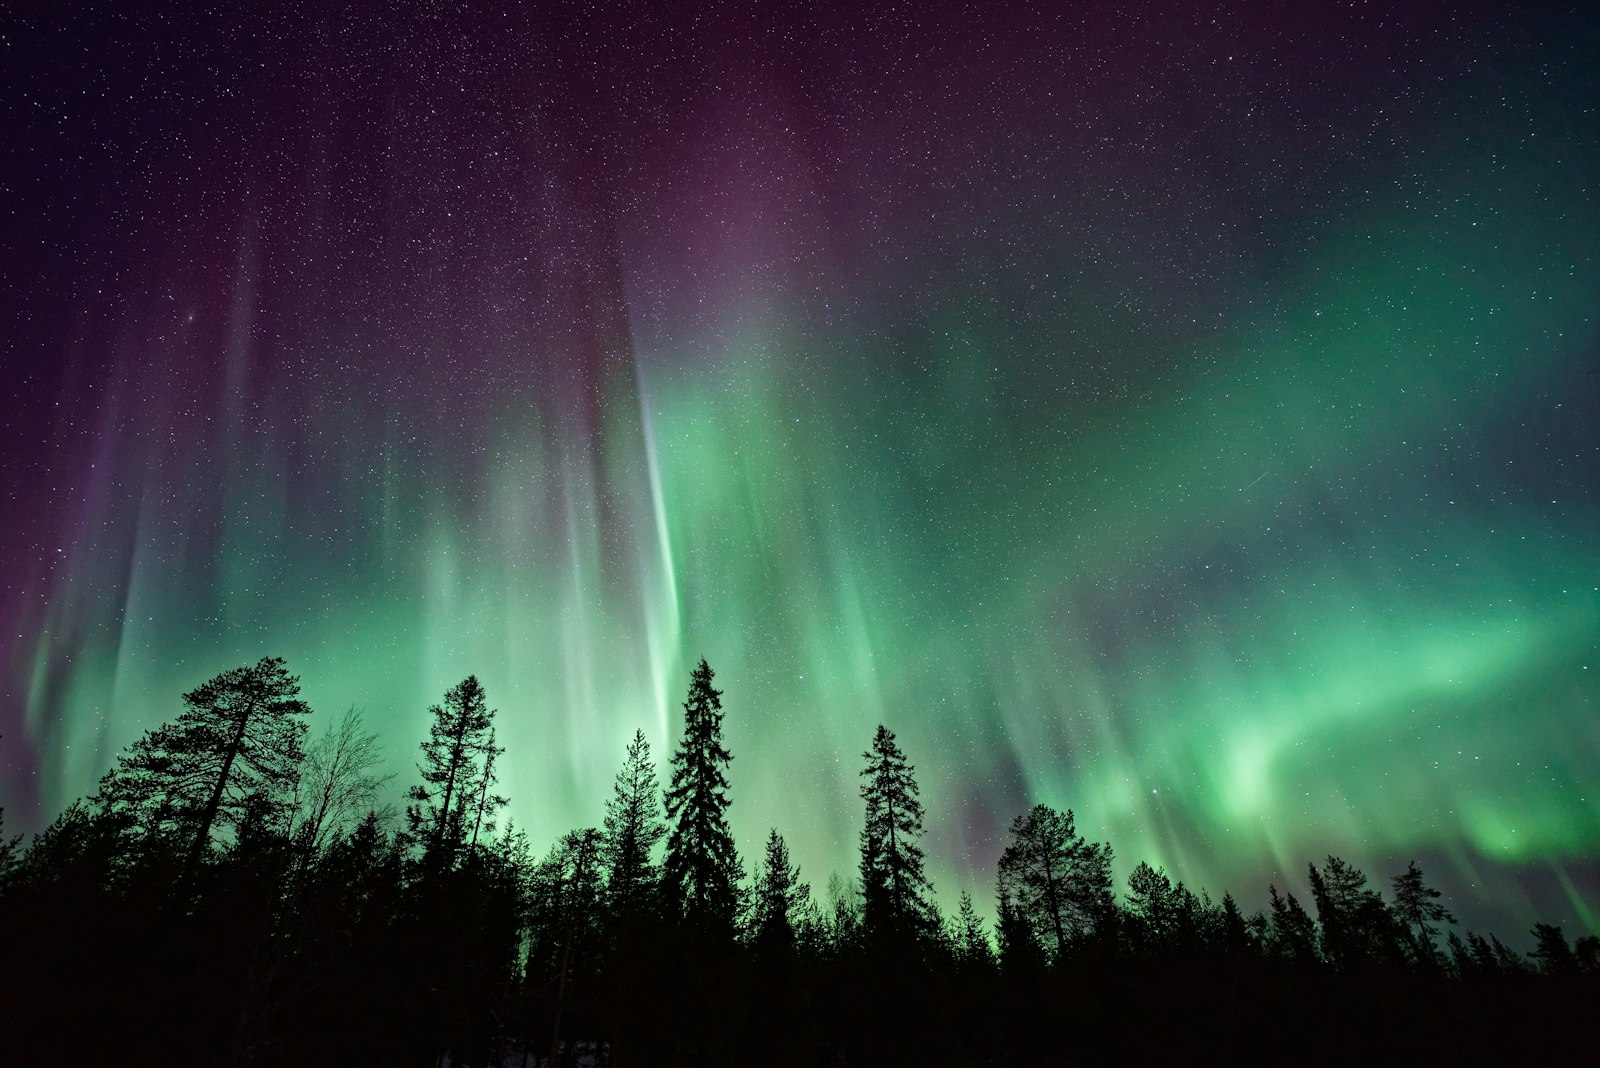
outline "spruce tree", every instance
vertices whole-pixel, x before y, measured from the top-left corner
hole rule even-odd
[[[1271,913],[1270,937],[1273,953],[1279,957],[1304,963],[1313,963],[1318,960],[1315,923],[1290,891],[1280,896],[1274,884],[1269,889]]]
[[[684,735],[671,759],[672,777],[664,798],[667,816],[671,824],[661,882],[666,901],[690,928],[731,937],[738,909],[738,883],[741,871],[726,813],[729,803],[726,767],[732,758],[721,739],[722,712],[719,691],[711,686],[714,674],[703,658],[692,674],[686,702]]]
[[[450,867],[467,838],[467,820],[483,786],[480,761],[494,750],[492,728],[495,711],[487,707],[485,691],[475,676],[469,676],[446,693],[443,703],[429,708],[433,720],[428,739],[421,744],[424,759],[417,765],[423,782],[413,786],[407,794],[411,802],[406,811],[408,829],[411,839],[423,846],[427,859],[442,867]]]
[[[863,895],[863,924],[868,937],[896,939],[931,934],[934,914],[927,897],[932,887],[924,873],[924,854],[918,843],[923,833],[923,813],[913,767],[898,747],[893,733],[880,723],[870,748],[864,755],[861,794],[866,807],[865,824],[860,840],[860,873]]]
[[[607,874],[607,893],[613,915],[624,917],[643,911],[652,901],[656,880],[654,850],[667,833],[661,818],[661,803],[655,766],[650,757],[650,745],[640,729],[627,747],[624,764],[616,775],[612,797],[607,800],[601,843],[601,855]]]
[[[1535,939],[1536,944],[1531,956],[1541,974],[1549,976],[1560,976],[1573,974],[1577,969],[1577,959],[1568,943],[1560,926],[1536,922],[1530,932]]]
[[[951,936],[958,964],[967,967],[991,967],[994,962],[994,952],[987,934],[969,893],[962,890]]]
[[[752,926],[752,941],[758,956],[767,959],[782,958],[793,954],[795,946],[797,922],[808,906],[810,895],[809,887],[799,880],[799,868],[793,865],[784,839],[774,827],[768,838],[761,868],[757,875]]]
[[[309,706],[299,698],[299,678],[288,674],[282,658],[263,658],[253,665],[223,672],[183,696],[184,709],[177,719],[148,732],[118,758],[117,767],[102,780],[98,800],[103,812],[117,822],[149,833],[169,830],[185,834],[189,843],[184,871],[192,874],[209,848],[213,831],[220,825],[237,827],[251,808],[259,813],[265,805],[273,818],[287,814],[301,761]]]

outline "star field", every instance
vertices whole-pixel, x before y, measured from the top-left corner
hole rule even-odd
[[[691,665],[706,656],[725,691],[735,830],[746,853],[776,824],[815,883],[855,864],[859,754],[883,721],[918,768],[940,901],[989,896],[1005,826],[1031,802],[1075,809],[1084,832],[1113,843],[1120,876],[1142,859],[1247,905],[1332,852],[1385,879],[1415,856],[1464,920],[1521,932],[1534,916],[1600,930],[1600,383],[1595,20],[1575,4],[1509,12],[1438,5],[1130,5],[1113,13],[1056,5],[572,5],[500,13],[285,7],[175,19],[84,10],[19,16],[4,30],[7,167],[0,246],[4,426],[0,426],[0,801],[17,827],[35,830],[106,771],[119,748],[176,711],[178,694],[230,665],[283,655],[322,716],[361,705],[405,778],[431,702],[473,672],[497,709],[513,815],[541,841],[593,822],[635,727],[667,753]]]

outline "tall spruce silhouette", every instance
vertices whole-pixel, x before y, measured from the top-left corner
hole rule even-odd
[[[288,673],[282,658],[263,658],[254,665],[227,670],[182,696],[184,709],[175,720],[147,732],[118,757],[117,767],[101,781],[99,800],[104,809],[149,830],[169,829],[189,836],[184,874],[192,874],[202,861],[217,825],[239,826],[248,812],[282,815],[292,801],[291,791],[299,772],[309,706],[299,698],[299,678]]]
[[[1104,930],[1115,916],[1110,867],[1113,852],[1108,844],[1087,841],[1076,831],[1072,811],[1059,812],[1041,803],[1013,821],[1010,830],[1011,839],[998,862],[999,895],[1008,900],[1052,960],[1058,960],[1075,941]]]
[[[492,729],[494,710],[488,708],[484,690],[475,676],[469,676],[446,693],[442,704],[430,706],[429,738],[420,745],[424,759],[417,765],[423,782],[410,788],[406,817],[411,838],[422,845],[431,863],[448,867],[467,838],[467,818],[486,787],[481,761],[495,751]]]
[[[931,933],[934,915],[927,896],[932,888],[924,872],[924,853],[918,843],[923,833],[923,813],[913,767],[896,744],[895,735],[880,723],[869,750],[863,754],[861,797],[865,803],[865,823],[860,839],[860,874],[863,896],[863,923],[867,937],[892,940]]]
[[[650,746],[642,731],[638,729],[626,749],[625,760],[614,781],[612,796],[606,802],[601,843],[601,856],[606,870],[608,903],[614,918],[624,918],[642,912],[653,903],[657,879],[654,851],[668,832],[661,818],[661,799],[655,765],[651,760]]]
[[[670,827],[661,883],[666,901],[691,928],[731,936],[737,912],[740,867],[727,817],[729,783],[724,770],[733,757],[722,743],[721,693],[711,685],[715,674],[703,658],[693,672],[685,705],[684,735],[671,759],[672,776],[664,798]]]

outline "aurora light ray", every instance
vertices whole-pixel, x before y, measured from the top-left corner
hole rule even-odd
[[[1142,858],[1248,904],[1332,851],[1383,877],[1417,855],[1465,918],[1515,930],[1535,914],[1595,930],[1600,847],[1596,338],[1599,152],[1585,96],[1595,35],[1566,15],[1394,18],[1249,10],[1230,30],[1177,7],[1132,30],[1112,15],[1047,26],[1002,8],[977,26],[951,12],[845,30],[846,13],[698,30],[663,15],[264,24],[231,73],[156,54],[177,99],[166,114],[105,42],[89,78],[132,111],[90,111],[45,64],[73,42],[72,29],[25,22],[28,167],[21,188],[52,254],[8,247],[8,286],[14,418],[7,432],[0,801],[23,828],[39,827],[200,679],[263,654],[286,656],[321,714],[364,706],[404,780],[429,702],[474,671],[498,708],[514,817],[541,841],[595,820],[627,739],[640,726],[664,760],[690,664],[706,655],[726,692],[737,832],[746,849],[776,824],[815,885],[854,866],[859,753],[882,720],[920,768],[939,896],[988,895],[1005,824],[1031,800],[1072,808],[1127,869]],[[42,116],[63,115],[100,208],[68,210]],[[93,162],[109,143],[138,167]],[[221,49],[221,25],[186,30]]]

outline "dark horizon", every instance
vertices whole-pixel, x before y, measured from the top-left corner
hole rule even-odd
[[[1305,864],[1335,854],[1384,882],[1415,858],[1466,924],[1525,950],[1535,920],[1600,934],[1600,333],[1600,152],[1595,121],[1598,20],[1580,5],[1145,5],[1060,11],[1021,4],[595,6],[561,2],[501,13],[275,5],[186,15],[24,5],[1,39],[8,156],[0,247],[0,502],[0,802],[12,831],[38,832],[204,680],[270,651],[303,675],[315,731],[356,705],[381,737],[397,803],[438,695],[475,672],[497,706],[506,810],[539,848],[593,822],[634,731],[669,752],[690,667],[704,655],[728,690],[732,836],[749,849],[779,825],[796,864],[815,879],[856,870],[858,756],[880,722],[915,756],[927,816],[927,875],[945,909],[969,891],[985,916],[1011,819],[1036,803],[1074,812],[1089,839],[1113,843],[1119,887],[1140,859],[1254,909],[1269,882],[1309,894]]]
[[[1249,912],[1140,862],[1118,892],[1111,845],[1085,836],[1071,812],[1036,803],[1012,820],[995,870],[996,916],[987,924],[968,893],[942,907],[926,874],[926,823],[915,761],[883,723],[862,755],[857,875],[815,894],[778,828],[742,853],[731,831],[725,696],[704,658],[691,672],[677,745],[660,765],[641,730],[627,746],[598,826],[570,830],[543,854],[505,815],[498,713],[475,675],[457,682],[431,708],[402,812],[383,808],[382,741],[354,710],[313,736],[299,679],[280,658],[264,658],[223,672],[181,696],[183,711],[127,747],[96,789],[25,844],[0,830],[0,984],[0,1062],[273,1065],[336,1063],[520,1065],[944,1063],[1053,1065],[1121,1056],[1252,1063],[1314,1041],[1312,1061],[1426,1056],[1542,1059],[1593,1041],[1590,1007],[1600,983],[1600,938],[1536,923],[1533,951],[1522,955],[1491,933],[1459,931],[1447,898],[1414,863],[1384,884],[1335,855],[1308,866],[1309,900],[1269,887],[1270,909]]]

